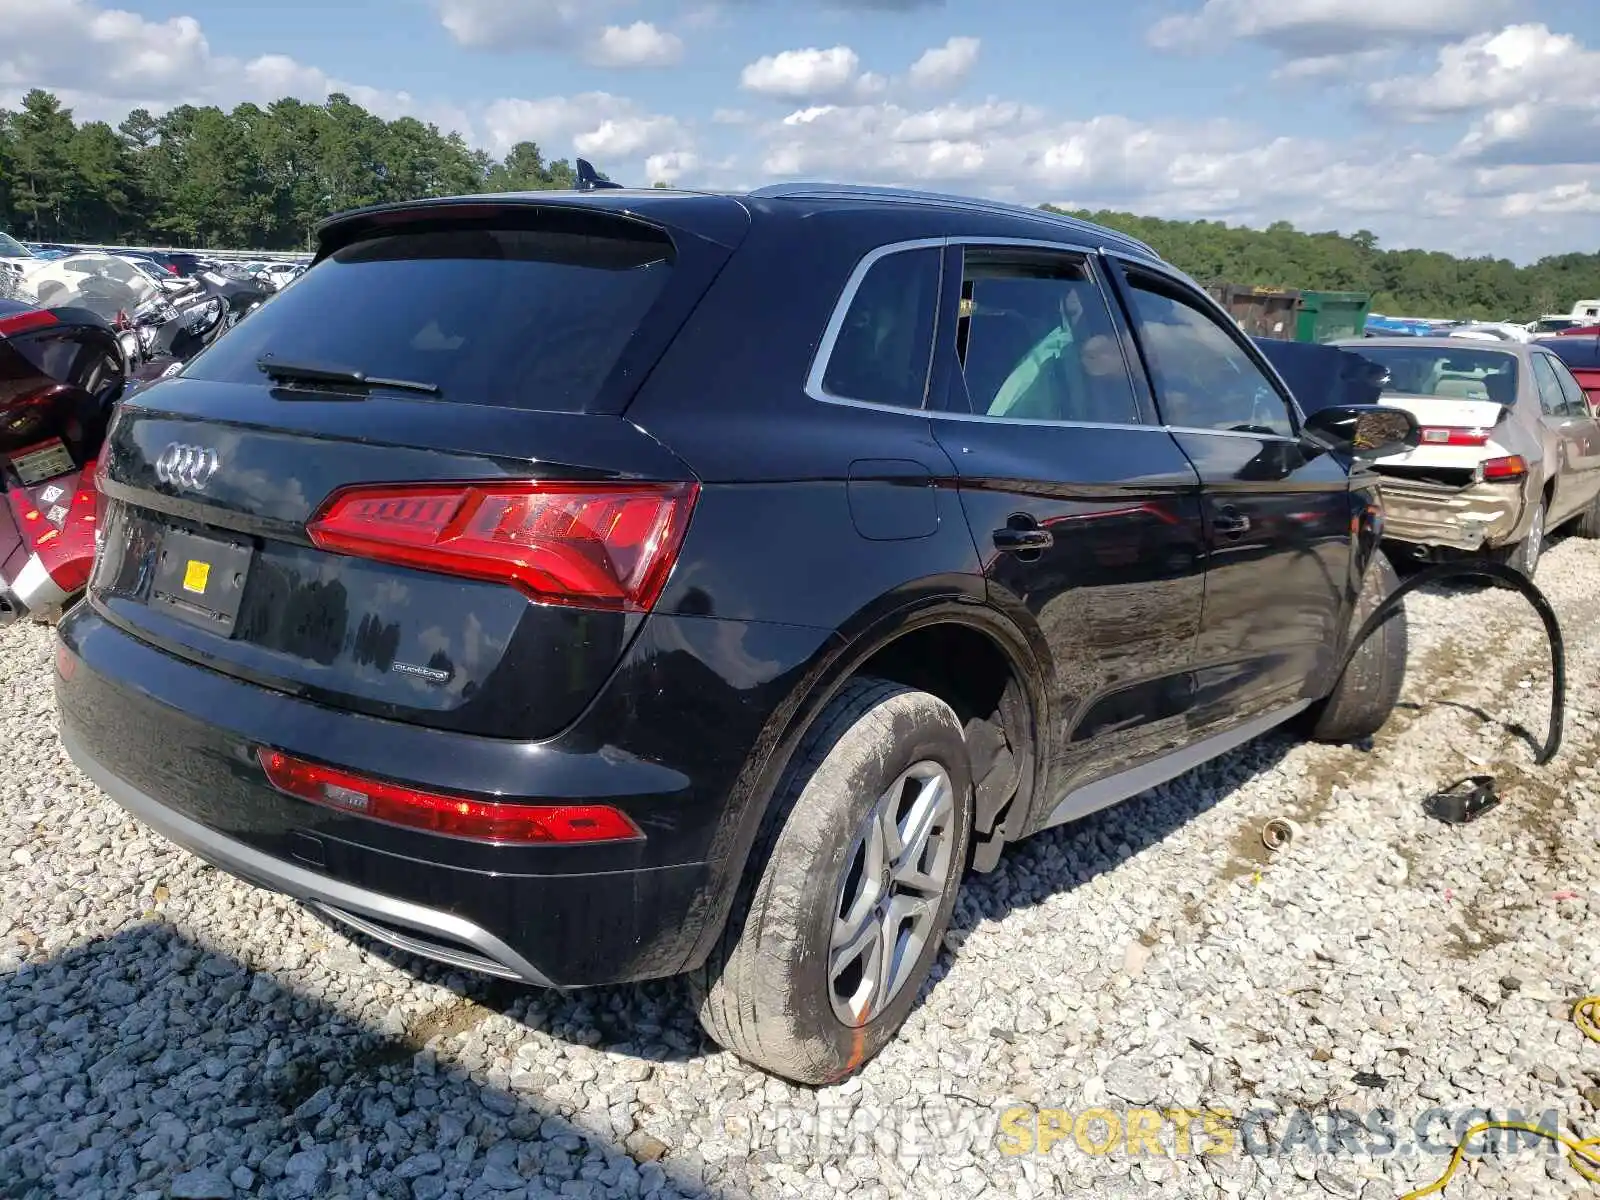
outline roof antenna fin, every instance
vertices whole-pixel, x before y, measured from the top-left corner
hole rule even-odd
[[[623,186],[601,176],[590,162],[583,158],[576,158],[577,191],[592,191],[602,189],[622,188]]]

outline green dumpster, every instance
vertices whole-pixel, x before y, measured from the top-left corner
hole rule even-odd
[[[1301,305],[1297,320],[1296,340],[1302,342],[1325,343],[1339,339],[1362,337],[1372,298],[1368,293],[1304,291],[1301,295]]]

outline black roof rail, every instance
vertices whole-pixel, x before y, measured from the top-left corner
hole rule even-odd
[[[750,192],[753,197],[804,200],[874,200],[961,208],[1001,215],[1025,217],[1077,230],[1095,230],[1147,257],[1160,261],[1160,255],[1149,245],[1126,234],[1064,214],[1020,204],[961,195],[873,185],[798,182],[769,185]]]

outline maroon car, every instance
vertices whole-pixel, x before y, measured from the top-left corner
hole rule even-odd
[[[14,301],[0,301],[0,493],[0,625],[30,614],[46,618],[60,612],[86,585],[94,556],[97,497],[93,482],[95,463],[113,408],[126,388],[124,358],[112,329],[99,316],[78,308],[38,309]]]

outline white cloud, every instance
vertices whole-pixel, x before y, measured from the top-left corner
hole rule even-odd
[[[613,5],[613,0],[434,0],[442,25],[459,44],[470,48],[504,50],[563,47],[572,43]]]
[[[1570,98],[1564,102],[1530,101],[1492,110],[1474,122],[1456,150],[1462,159],[1492,164],[1585,165],[1593,177],[1600,180],[1600,95]]]
[[[1459,114],[1488,107],[1548,99],[1557,103],[1564,97],[1600,97],[1600,52],[1586,50],[1574,37],[1554,33],[1542,23],[1510,26],[1441,48],[1438,53],[1436,69],[1431,74],[1400,77],[1371,85],[1368,92],[1372,102],[1427,115]]]
[[[198,21],[186,15],[158,21],[125,11],[102,9],[84,0],[0,0],[0,27],[6,34],[0,45],[0,107],[15,105],[24,91],[37,86],[55,92],[80,120],[104,119],[116,123],[134,106],[160,112],[181,103],[230,107],[241,102],[269,103],[287,96],[318,104],[337,91],[387,119],[409,114],[440,124],[442,128],[471,129],[467,114],[459,107],[421,102],[406,92],[375,88],[345,81],[286,55],[269,52],[248,60],[214,54]]]
[[[215,60],[198,21],[185,15],[157,22],[129,12],[103,10],[80,0],[0,0],[0,27],[5,33],[0,45],[0,87],[42,87],[101,92],[113,96],[165,96],[179,93],[196,74],[206,72]]]
[[[1440,48],[1433,72],[1372,83],[1367,90],[1369,102],[1385,110],[1418,120],[1466,116],[1474,118],[1456,150],[1461,159],[1489,163],[1591,164],[1600,175],[1600,51],[1589,49],[1573,36],[1554,33],[1544,24],[1520,24]]]
[[[976,64],[981,44],[979,38],[960,36],[950,38],[943,46],[929,49],[914,62],[909,70],[909,79],[913,85],[926,88],[951,88],[963,82]]]
[[[749,91],[785,100],[800,100],[841,96],[864,87],[870,90],[881,85],[876,76],[861,74],[859,55],[848,46],[838,45],[827,49],[811,48],[792,50],[762,57],[743,68],[740,81],[743,88]]]
[[[651,155],[645,162],[645,177],[651,185],[657,182],[673,184],[679,181],[686,173],[693,172],[699,165],[698,156],[691,151],[673,151],[664,153]]]
[[[637,21],[627,26],[607,26],[596,36],[588,52],[589,61],[599,66],[614,67],[661,67],[677,64],[683,58],[684,44],[681,38],[646,21]]]
[[[1203,218],[1256,225],[1287,219],[1303,229],[1375,229],[1387,244],[1422,245],[1471,254],[1491,252],[1524,257],[1592,242],[1583,225],[1600,190],[1595,169],[1488,168],[1459,161],[1449,153],[1414,150],[1388,132],[1367,139],[1263,138],[1254,126],[1230,120],[1141,122],[1117,115],[1065,121],[1022,105],[992,99],[982,104],[909,109],[893,104],[818,104],[761,126],[761,172],[770,177],[834,178],[981,194],[1033,204],[1047,198],[1070,207],[1125,209],[1179,219]]]
[[[1373,67],[1386,63],[1393,58],[1393,49],[1379,46],[1370,49],[1289,59],[1271,73],[1273,78],[1293,82],[1329,83],[1342,81],[1362,73]]]
[[[822,101],[833,102],[862,101],[910,90],[922,91],[951,90],[964,82],[977,61],[981,43],[976,37],[954,36],[941,46],[928,49],[912,63],[904,76],[891,77],[863,70],[860,57],[850,46],[838,45],[825,49],[815,47],[785,51],[758,59],[742,68],[740,85],[746,91],[790,102]]]
[[[1385,45],[1431,43],[1478,32],[1514,7],[1514,0],[1261,0],[1206,0],[1196,10],[1163,17],[1151,29],[1147,39],[1157,48],[1171,50],[1202,50],[1233,40],[1258,41],[1293,58],[1326,57]]]
[[[1600,189],[1592,180],[1584,179],[1573,182],[1556,184],[1540,189],[1508,194],[1501,202],[1502,215],[1511,218],[1521,218],[1554,215],[1600,216]]]
[[[692,150],[693,139],[689,130],[676,118],[642,111],[633,101],[610,93],[593,92],[535,100],[503,99],[488,105],[482,120],[491,150],[501,155],[518,141],[535,140],[552,158],[566,153],[569,146],[579,154],[611,160],[634,159],[660,154],[685,154]]]

